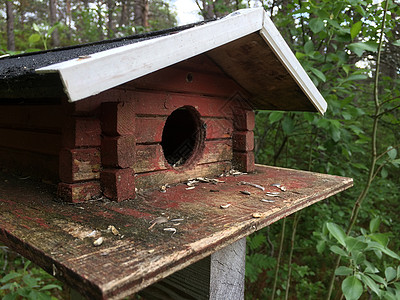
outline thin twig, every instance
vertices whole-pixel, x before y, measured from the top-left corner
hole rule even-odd
[[[280,263],[281,257],[283,250],[283,246],[285,234],[286,217],[285,219],[284,217],[281,230],[281,237],[280,244],[276,266],[274,280],[271,298],[271,300],[274,300],[275,296],[276,289],[278,278]]]

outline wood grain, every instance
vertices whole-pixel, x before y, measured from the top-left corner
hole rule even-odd
[[[270,224],[295,212],[352,186],[352,179],[302,171],[262,166],[257,166],[255,173],[236,177],[231,176],[218,179],[226,182],[217,184],[199,183],[193,190],[186,190],[186,185],[181,184],[170,187],[164,194],[157,190],[138,193],[135,199],[121,202],[103,201],[81,203],[77,205],[66,205],[52,200],[56,188],[27,179],[23,180],[4,174],[0,174],[0,240],[7,245],[33,261],[49,272],[70,285],[90,299],[122,299],[183,268]],[[260,189],[246,187],[251,193],[250,197],[239,192],[245,187],[237,184],[241,181],[246,181],[262,185],[269,191],[275,191],[271,183],[283,183],[287,189],[274,203],[264,203],[259,200],[266,196]],[[176,225],[172,222],[156,225],[152,230],[148,229],[150,221],[161,215],[172,218],[184,218],[180,225]],[[99,247],[93,247],[93,241],[99,235],[103,236],[105,242]],[[109,225],[114,225],[123,236],[116,236],[106,230]],[[164,227],[175,227],[178,231],[174,234],[163,230]],[[220,204],[232,204],[227,210],[220,209]],[[252,218],[254,212],[261,213],[261,218]],[[92,230],[96,230],[95,236],[91,236]],[[211,188],[220,192],[210,192]]]

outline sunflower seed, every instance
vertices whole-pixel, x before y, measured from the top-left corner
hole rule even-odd
[[[246,185],[254,187],[262,190],[263,191],[266,189],[260,185],[248,182],[242,181],[238,184],[245,185]]]
[[[232,205],[229,203],[228,204],[222,205],[220,205],[221,210],[222,209],[226,209]]]
[[[251,195],[252,194],[248,191],[240,191],[240,193],[247,195]]]
[[[170,222],[177,222],[184,221],[184,218],[174,218],[176,219],[171,219]]]
[[[172,236],[173,235],[177,232],[176,228],[168,227],[169,228],[164,228],[163,230],[168,232],[172,232]]]
[[[260,213],[253,213],[252,216],[254,218],[261,218],[262,216],[262,214]]]
[[[270,203],[274,203],[275,201],[276,200],[262,199],[260,200],[263,202]]]
[[[195,189],[195,186],[190,186],[186,188],[184,189],[186,190],[190,190]]]
[[[278,183],[273,183],[275,184],[271,184],[271,186],[278,187],[278,188],[282,185]]]
[[[93,242],[93,245],[97,247],[98,246],[100,246],[103,242],[103,237],[101,237],[99,238]]]
[[[115,234],[115,236],[119,235],[119,231],[114,227],[116,226],[110,225],[108,226],[108,230],[112,232],[114,236]]]

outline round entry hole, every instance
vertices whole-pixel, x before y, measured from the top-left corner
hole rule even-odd
[[[184,106],[172,112],[170,116],[167,119],[163,131],[161,144],[165,158],[170,165],[174,167],[178,167],[188,163],[196,157],[196,153],[198,153],[203,140],[203,131],[199,114],[192,106]]]

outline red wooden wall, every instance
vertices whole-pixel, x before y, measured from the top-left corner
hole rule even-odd
[[[12,167],[18,165],[22,167],[28,166],[54,178],[58,169],[59,176],[59,196],[68,201],[81,201],[104,195],[117,201],[135,197],[135,191],[170,184],[196,177],[216,176],[232,168],[232,164],[243,171],[252,171],[254,167],[253,141],[254,113],[244,99],[249,96],[244,90],[228,77],[204,54],[94,96],[71,104],[64,101],[60,105],[33,106],[7,106],[5,110],[1,109],[0,124],[0,159]],[[161,144],[163,129],[168,116],[174,111],[183,106],[188,106],[200,115],[200,120],[205,128],[204,144],[198,152],[192,162],[175,169],[165,160]]]

